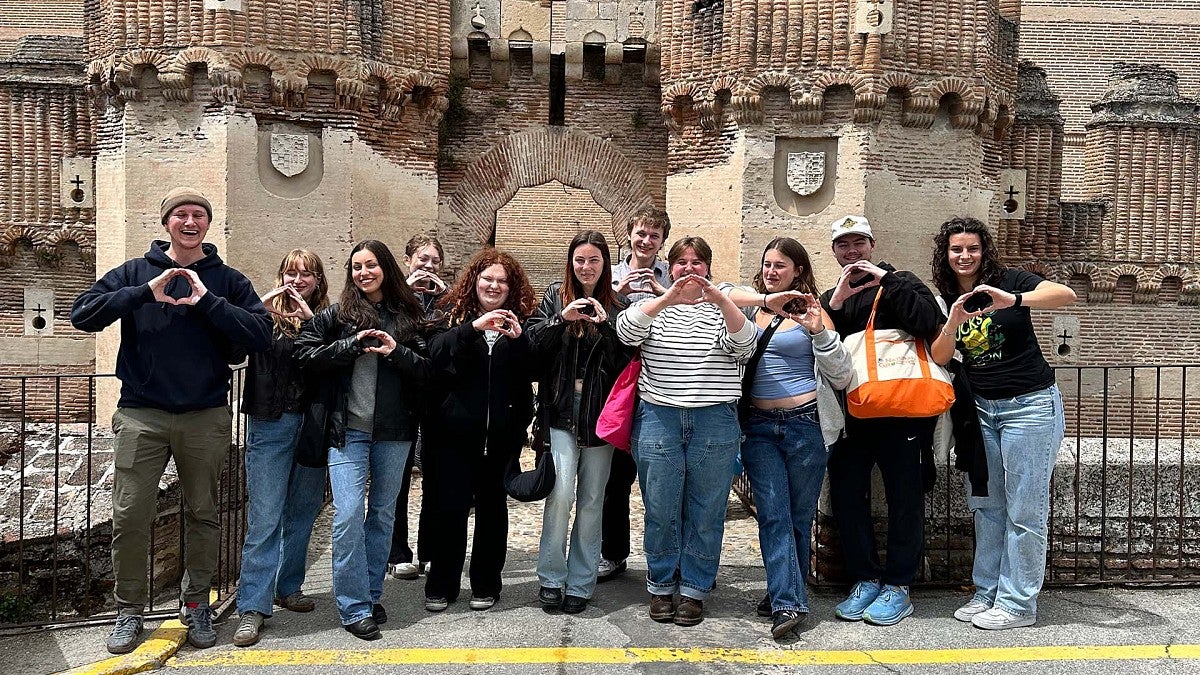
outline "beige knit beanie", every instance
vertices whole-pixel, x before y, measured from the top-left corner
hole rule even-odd
[[[166,225],[169,214],[177,207],[184,204],[195,204],[204,208],[210,221],[212,220],[212,208],[208,199],[198,190],[188,187],[178,187],[171,190],[163,197],[160,208],[161,222]]]

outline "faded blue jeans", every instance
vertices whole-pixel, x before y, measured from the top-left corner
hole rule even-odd
[[[757,514],[760,544],[773,611],[792,610],[808,613],[809,609],[806,581],[810,565],[810,541],[812,525],[829,455],[822,436],[817,414],[816,402],[794,408],[777,410],[750,409],[744,428],[746,436],[742,446],[743,463],[752,488]]]
[[[974,513],[976,541],[973,576],[976,587],[976,598],[1022,616],[1036,616],[1036,601],[1044,580],[1047,554],[1047,526],[1050,498],[1049,490],[1051,475],[1065,432],[1065,418],[1058,386],[1053,386],[1009,399],[989,400],[976,396],[989,473],[987,497],[971,497],[968,484],[968,505]]]
[[[373,605],[380,602],[390,549],[398,496],[405,476],[404,471],[412,441],[371,441],[371,434],[347,428],[344,447],[329,449],[329,472],[335,510],[332,531],[332,566],[333,588],[342,624],[349,625],[372,615]]]
[[[545,501],[538,557],[537,572],[540,586],[550,588],[565,588],[568,595],[591,599],[595,588],[600,555],[602,511],[604,496],[612,460],[613,446],[578,448],[575,432],[551,427],[549,431],[550,451],[554,460],[556,476],[553,491]],[[569,555],[567,549],[567,532],[573,501],[576,505],[574,525],[571,529]]]
[[[678,408],[639,401],[635,415],[631,442],[645,509],[644,548],[648,565],[647,588],[652,595],[671,595],[678,591],[683,596],[705,601],[714,587],[719,565],[728,496],[732,481],[734,460],[741,444],[741,431],[734,402],[695,408]]]
[[[247,445],[245,464],[248,497],[246,535],[243,547],[237,602],[239,612],[255,611],[271,617],[273,599],[286,597],[300,590],[304,581],[307,551],[314,522],[323,504],[326,479],[326,469],[304,467],[294,463],[294,453],[302,421],[301,413],[284,413],[278,420],[251,416],[247,423]]]

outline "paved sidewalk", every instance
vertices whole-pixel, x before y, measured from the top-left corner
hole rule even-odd
[[[129,673],[165,664],[164,672],[229,674],[298,673],[496,672],[527,673],[564,672],[604,675],[640,672],[847,672],[994,673],[1000,668],[1020,668],[1022,672],[1094,674],[1099,667],[1122,673],[1200,673],[1200,630],[1192,619],[1200,591],[1189,589],[1053,589],[1044,593],[1037,627],[990,634],[953,620],[950,613],[967,598],[966,590],[916,590],[914,616],[889,629],[837,621],[831,610],[842,597],[835,588],[814,593],[812,614],[801,635],[780,645],[769,637],[769,620],[754,616],[754,606],[765,590],[754,525],[732,499],[718,588],[706,606],[706,621],[691,629],[655,623],[646,616],[645,563],[636,557],[623,577],[598,586],[593,604],[581,615],[548,614],[538,606],[535,567],[541,505],[513,504],[510,523],[511,549],[501,601],[489,612],[468,610],[469,588],[447,612],[435,614],[423,610],[423,581],[387,580],[384,601],[389,613],[383,639],[368,643],[353,638],[339,626],[330,587],[328,540],[329,510],[318,520],[306,589],[319,602],[317,611],[302,615],[280,610],[268,621],[261,644],[244,650],[232,646],[233,618],[220,625],[218,646],[203,651],[180,645],[182,632],[174,630],[173,658],[153,646],[150,658],[82,669],[91,673]],[[109,625],[0,637],[0,653],[16,656],[0,672],[39,675],[105,659],[103,644]]]

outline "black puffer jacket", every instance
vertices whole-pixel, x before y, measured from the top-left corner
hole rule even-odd
[[[319,389],[309,409],[309,417],[318,422],[317,429],[305,429],[301,443],[307,445],[317,440],[315,436],[319,431],[325,448],[345,445],[347,401],[355,360],[365,352],[364,347],[356,338],[357,328],[342,323],[337,316],[338,305],[333,305],[319,313],[304,325],[296,341],[295,357],[303,370],[320,381]],[[375,409],[372,438],[377,441],[410,441],[415,439],[424,390],[430,379],[431,369],[424,340],[418,336],[401,343],[386,357],[380,357],[376,380]],[[396,415],[396,410],[408,413]]]
[[[576,338],[568,329],[570,324],[562,319],[561,282],[555,282],[548,287],[538,308],[526,325],[539,365],[539,405],[546,423],[551,427],[574,431],[579,447],[592,447],[606,444],[595,435],[597,419],[617,377],[630,360],[634,350],[622,344],[615,333],[616,315],[628,306],[628,300],[618,294],[616,306],[604,308],[609,318],[606,322],[588,325],[595,327]],[[578,420],[574,413],[575,379],[582,379],[582,394]]]

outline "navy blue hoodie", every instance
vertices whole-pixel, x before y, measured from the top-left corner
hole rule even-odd
[[[119,407],[154,408],[176,413],[193,411],[227,405],[231,364],[240,363],[249,351],[266,351],[271,345],[271,321],[249,279],[223,262],[213,244],[202,244],[205,257],[186,268],[195,271],[208,291],[194,307],[156,302],[148,283],[167,269],[181,267],[165,254],[170,243],[155,240],[147,253],[112,270],[76,299],[71,312],[72,325],[83,331],[98,332],[121,319],[121,340],[115,372],[122,383]],[[164,290],[172,298],[185,298],[191,294],[187,278],[173,277]]]

